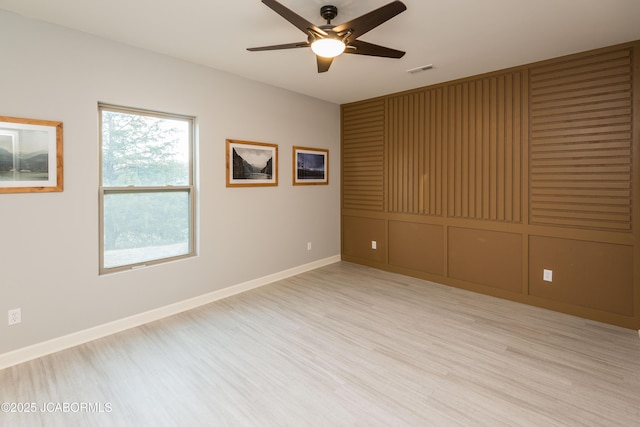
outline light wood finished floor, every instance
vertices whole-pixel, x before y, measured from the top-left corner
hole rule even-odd
[[[0,371],[0,402],[35,403],[50,410],[79,409],[79,403],[103,404],[104,413],[71,412],[0,413],[0,426],[488,426],[640,426],[640,340],[637,332],[342,262],[128,331]]]

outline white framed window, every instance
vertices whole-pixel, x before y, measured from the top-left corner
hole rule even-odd
[[[100,166],[99,210],[100,220],[100,274],[132,269],[195,255],[194,134],[195,121],[194,117],[103,104],[99,104]]]

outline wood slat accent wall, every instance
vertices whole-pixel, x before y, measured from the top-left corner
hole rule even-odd
[[[438,216],[442,216],[442,197],[444,165],[444,156],[442,140],[445,136],[446,110],[443,106],[446,104],[445,89],[440,88],[412,94],[392,97],[387,101],[387,115],[388,131],[387,135],[389,187],[389,212]]]
[[[521,196],[522,96],[523,87],[521,71],[415,93],[393,96],[387,100],[389,199],[388,212],[442,216],[443,173],[448,172],[448,217],[517,222],[521,221]],[[446,169],[444,163],[444,147],[448,147]]]
[[[530,178],[530,223],[631,232],[632,226],[632,49],[626,48],[530,68]]]
[[[640,330],[640,173],[640,41],[629,43],[432,86],[342,106],[342,218],[342,259],[442,283]],[[543,270],[553,270],[553,282],[544,281]]]
[[[448,151],[448,216],[453,217],[500,221],[521,222],[521,182],[522,110],[521,106],[523,89],[521,72],[514,72],[453,85],[448,88],[449,129],[447,141]]]
[[[344,108],[342,114],[342,160],[343,164],[342,173],[342,201],[344,209],[354,209],[368,211],[383,211],[384,201],[384,101],[379,100],[360,104],[354,108]]]

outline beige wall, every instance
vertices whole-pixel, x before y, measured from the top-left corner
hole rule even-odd
[[[632,328],[640,328],[640,173],[640,93],[638,88],[640,43],[636,42],[515,68],[342,106],[343,187],[342,192],[342,251],[343,259]],[[542,281],[544,269],[553,270],[553,282]],[[371,249],[371,241],[376,240],[377,249]]]
[[[0,320],[0,354],[90,328],[320,260],[339,255],[339,191],[340,185],[339,106],[192,64],[0,11],[0,115],[62,121],[64,126],[64,192],[44,194],[0,194]],[[97,105],[98,101],[121,105],[197,116],[198,126],[198,257],[134,271],[98,277],[98,134]],[[279,186],[266,188],[225,188],[225,142],[227,138],[273,143],[279,146]],[[295,144],[329,149],[332,167],[329,186],[292,186],[292,148]],[[22,308],[22,324],[10,327],[6,325],[7,309]],[[309,240],[314,250],[306,251]]]

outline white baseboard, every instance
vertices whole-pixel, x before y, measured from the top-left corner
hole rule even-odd
[[[0,355],[0,370],[12,366],[101,338],[185,311],[250,290],[340,261],[340,255],[330,257],[320,260],[229,287],[212,292],[204,295],[179,302],[91,328],[6,353]]]

